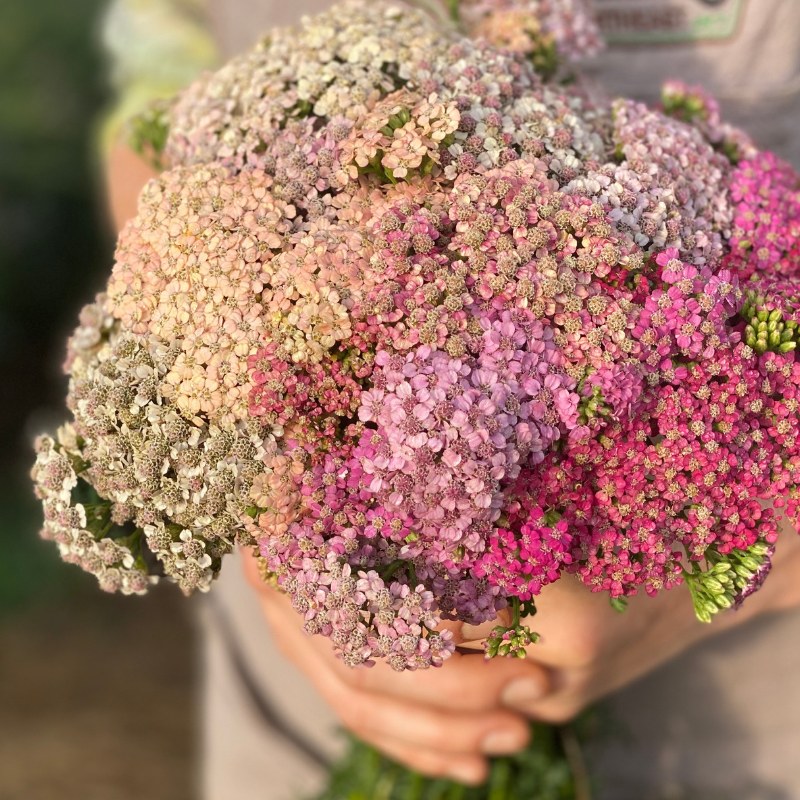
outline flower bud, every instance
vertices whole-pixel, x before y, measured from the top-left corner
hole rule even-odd
[[[748,579],[752,578],[754,573],[741,564],[737,564],[734,568],[737,575],[744,579]]]
[[[704,605],[707,611],[712,615],[714,615],[720,611],[719,607],[715,601],[715,599],[710,599],[706,598],[704,601]]]
[[[727,593],[720,595],[715,597],[716,602],[721,608],[726,609],[730,608],[733,604],[734,600],[733,595]]]

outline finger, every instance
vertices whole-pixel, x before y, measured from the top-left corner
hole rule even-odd
[[[604,693],[598,689],[602,682],[597,682],[597,676],[589,667],[572,670],[553,670],[552,681],[553,691],[545,697],[533,700],[522,697],[509,698],[513,701],[508,703],[509,707],[530,719],[556,725],[563,724],[573,719],[585,708],[590,705]]]
[[[409,746],[406,742],[383,738],[375,738],[369,731],[358,735],[365,741],[392,759],[415,771],[432,778],[445,778],[468,785],[477,785],[486,780],[488,769],[486,759],[474,756],[455,756],[448,754],[422,750]]]
[[[369,733],[378,738],[390,738],[406,742],[416,748],[439,751],[450,754],[489,755],[507,755],[523,749],[529,740],[529,726],[520,715],[505,710],[492,712],[472,713],[449,712],[388,697],[348,690],[343,697],[335,699],[342,722],[351,730]]]
[[[509,609],[505,608],[497,612],[497,619],[477,625],[472,625],[467,623],[459,624],[460,634],[459,644],[482,646],[482,642],[489,636],[494,628],[499,625],[506,627],[510,626],[512,617]]]
[[[500,625],[508,627],[512,616],[507,608],[499,611],[496,619],[476,625],[471,625],[457,621],[443,621],[436,630],[450,630],[453,634],[453,642],[460,647],[474,647],[476,652],[483,652],[482,644],[494,628]]]
[[[508,685],[515,684],[530,698],[544,697],[549,690],[549,671],[538,662],[498,658],[488,661],[479,654],[469,655],[454,654],[442,669],[397,673],[380,660],[373,669],[355,669],[348,667],[335,655],[330,641],[322,637],[310,637],[313,648],[346,685],[371,693],[394,696],[410,702],[463,711],[485,711],[499,707]],[[270,614],[280,615],[281,622],[276,624],[282,629],[286,626],[293,627],[307,642],[309,638],[300,629],[302,618],[292,609],[290,600],[280,592],[267,587],[259,576],[256,558],[244,558],[247,576],[257,588]]]
[[[463,655],[457,653],[452,655],[441,669],[397,673],[384,663],[378,663],[374,669],[350,671],[337,660],[336,668],[347,683],[368,692],[399,697],[440,708],[478,712],[494,709],[500,704],[502,695],[507,686],[518,681],[524,682],[531,696],[542,697],[550,690],[547,670],[538,664],[508,659],[496,659],[488,662],[481,654]]]
[[[455,754],[496,755],[516,752],[525,746],[529,737],[528,725],[519,714],[506,710],[475,713],[450,712],[415,702],[406,697],[400,699],[387,695],[363,691],[346,683],[328,661],[328,651],[318,652],[307,636],[294,625],[286,626],[276,604],[268,604],[264,611],[277,633],[279,646],[297,662],[347,728],[357,732],[367,731],[375,738],[386,737],[405,741],[412,746]]]
[[[512,684],[523,687],[527,697],[536,698],[544,697],[549,690],[549,674],[547,669],[534,661],[498,658],[488,661],[481,654],[469,655],[453,654],[442,668],[398,673],[381,660],[372,669],[349,668],[335,655],[330,641],[322,637],[310,637],[312,646],[345,684],[366,692],[391,696],[440,708],[475,712],[491,710],[498,707],[507,688]],[[299,618],[286,597],[271,597],[270,606],[284,617],[285,623],[299,629]]]

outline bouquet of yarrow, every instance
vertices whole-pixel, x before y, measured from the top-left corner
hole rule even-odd
[[[103,590],[142,594],[163,575],[186,592],[206,591],[236,544],[257,549],[264,577],[289,596],[308,633],[328,637],[346,664],[359,668],[384,658],[396,671],[442,666],[455,647],[442,619],[481,624],[511,611],[485,642],[486,656],[522,656],[537,637],[523,622],[542,589],[568,572],[622,609],[627,597],[688,584],[700,620],[741,603],[766,579],[781,517],[797,518],[800,477],[800,367],[794,353],[800,334],[800,181],[788,166],[721,121],[716,103],[700,90],[670,83],[659,110],[598,95],[569,64],[598,45],[598,32],[578,1],[449,0],[444,11],[375,0],[351,0],[295,29],[274,31],[256,47],[139,121],[139,139],[166,170],[141,193],[138,215],[122,231],[107,291],[85,308],[68,348],[70,425],[39,441],[33,476],[45,510],[44,538],[55,540],[64,559],[96,575]]]

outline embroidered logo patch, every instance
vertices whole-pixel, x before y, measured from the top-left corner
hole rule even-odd
[[[727,39],[735,35],[745,0],[595,0],[600,26],[608,42],[613,44],[672,43]]]

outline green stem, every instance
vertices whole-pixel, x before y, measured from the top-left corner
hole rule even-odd
[[[376,785],[373,795],[372,800],[390,800],[400,771],[399,767],[393,767],[381,776]]]
[[[391,564],[381,576],[384,582],[385,582],[395,574],[401,566],[407,562],[401,560],[397,560]]]
[[[447,800],[462,800],[466,791],[466,787],[462,784],[453,782],[450,785],[445,796]]]
[[[511,773],[509,760],[506,758],[497,758],[493,759],[492,768],[489,781],[489,789],[488,800],[506,800],[508,795],[508,785]]]
[[[95,518],[87,521],[87,528],[92,534],[96,541],[102,540],[114,526],[110,512],[93,517]]]
[[[411,772],[408,778],[407,784],[403,796],[403,800],[419,800],[423,787],[424,781],[423,776],[416,772]]]
[[[558,728],[563,748],[572,773],[574,784],[574,800],[592,800],[591,786],[588,770],[581,745],[573,727],[569,724]]]
[[[510,628],[516,629],[520,627],[520,601],[518,597],[512,597],[512,604],[513,614]]]

